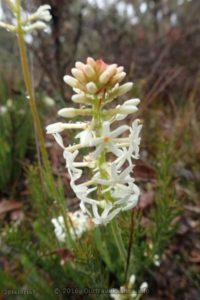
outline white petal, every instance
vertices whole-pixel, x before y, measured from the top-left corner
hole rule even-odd
[[[102,144],[100,144],[97,148],[92,154],[93,159],[95,159],[100,155],[104,148],[104,145]]]
[[[62,137],[61,136],[59,133],[54,133],[53,135],[56,141],[61,147],[62,148],[64,149],[65,148]]]
[[[109,138],[110,134],[110,122],[107,121],[103,123],[103,127],[102,132],[103,136],[108,136]]]
[[[108,145],[109,150],[114,154],[117,156],[121,156],[122,155],[122,151],[121,150],[116,147],[118,146],[116,146],[111,142],[109,142]]]
[[[80,138],[80,144],[84,146],[88,146],[91,145],[93,136],[93,132],[90,130],[85,130],[81,132],[76,135],[75,138]]]
[[[130,126],[125,125],[118,127],[118,128],[111,132],[110,136],[113,138],[114,138],[120,135],[131,127],[128,127]]]
[[[136,98],[132,99],[131,99],[124,102],[123,105],[127,105],[130,106],[128,105],[132,106],[136,106],[140,103],[140,99]]]

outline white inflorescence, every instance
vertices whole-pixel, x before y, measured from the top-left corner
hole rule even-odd
[[[80,210],[75,211],[77,212],[68,212],[66,218],[67,223],[69,228],[70,234],[73,239],[77,239],[81,237],[85,231],[89,231],[88,230],[93,228],[94,224],[89,216],[85,214]],[[54,226],[54,231],[56,236],[59,241],[64,242],[66,239],[67,232],[66,231],[65,221],[63,216],[58,216],[60,217],[54,218],[51,221]]]
[[[106,224],[114,218],[119,212],[128,210],[136,206],[138,201],[140,191],[131,175],[134,166],[131,159],[138,159],[139,155],[140,133],[142,126],[137,118],[131,126],[125,125],[116,126],[117,121],[125,119],[128,114],[136,112],[139,99],[131,99],[125,102],[121,105],[109,108],[108,104],[117,98],[123,95],[132,89],[133,84],[130,82],[120,85],[126,74],[123,67],[119,67],[115,64],[109,65],[105,64],[102,60],[96,60],[88,58],[86,64],[80,62],[76,62],[75,67],[71,71],[73,76],[65,76],[64,81],[73,88],[75,95],[71,96],[74,103],[79,104],[79,108],[64,108],[57,113],[64,118],[71,118],[79,116],[87,117],[87,121],[82,122],[66,123],[58,122],[47,126],[47,133],[53,135],[58,143],[63,149],[63,153],[66,164],[71,180],[71,186],[76,195],[80,200],[80,208],[91,217],[96,224]],[[66,129],[70,129],[79,130],[75,137],[78,142],[71,145],[65,145],[62,135]],[[80,149],[86,149],[87,154],[81,156]],[[87,178],[88,173],[93,174]],[[84,183],[78,183],[77,181],[81,182],[85,179]]]
[[[20,26],[24,33],[28,33],[38,29],[44,29],[47,27],[47,23],[45,22],[49,22],[52,18],[51,13],[50,15],[51,6],[47,4],[41,5],[36,11],[36,12],[31,14],[27,12],[20,7],[17,2],[13,1],[14,2],[10,2],[10,9],[11,9],[14,16],[13,21],[12,19],[12,24],[5,23],[0,21],[0,27],[2,27],[12,32],[17,32],[19,28],[18,20],[19,14],[20,16]]]

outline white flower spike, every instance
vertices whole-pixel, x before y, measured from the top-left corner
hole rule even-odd
[[[134,121],[131,126],[125,125],[115,126],[113,129],[113,124],[138,110],[139,99],[130,99],[119,105],[114,108],[109,108],[109,103],[131,90],[133,85],[131,82],[120,85],[126,74],[123,67],[119,67],[115,64],[109,65],[101,60],[95,60],[89,57],[85,64],[81,62],[76,62],[75,67],[71,71],[73,76],[69,75],[64,76],[64,81],[73,88],[75,95],[72,96],[72,101],[80,107],[72,108],[70,107],[59,110],[58,114],[65,118],[73,118],[79,116],[87,116],[87,122],[64,123],[60,122],[47,126],[47,133],[52,134],[63,149],[66,162],[66,166],[71,179],[71,187],[76,195],[80,200],[80,207],[82,211],[93,218],[93,223],[107,225],[118,214],[122,211],[131,209],[137,205],[140,192],[131,175],[134,167],[132,160],[139,158],[140,133],[142,126],[138,120]],[[78,143],[65,146],[62,137],[63,130],[71,129],[78,130],[75,135],[75,142],[78,138]],[[77,179],[84,183],[77,183]],[[84,153],[80,152],[84,148]]]
[[[29,33],[35,30],[47,29],[47,24],[52,18],[51,13],[50,15],[51,6],[47,4],[41,5],[36,11],[36,12],[31,14],[20,7],[17,1],[9,1],[10,5],[9,6],[14,16],[12,23],[13,24],[9,24],[2,22],[0,22],[0,27],[7,29],[9,31],[13,32],[17,32],[20,26],[24,33]],[[20,9],[20,22],[17,18],[18,13],[17,13]]]

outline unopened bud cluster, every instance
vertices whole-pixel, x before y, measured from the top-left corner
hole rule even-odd
[[[6,23],[0,21],[0,27],[2,27],[9,31],[13,32],[17,32],[21,30],[25,33],[31,32],[38,29],[44,29],[47,27],[47,23],[45,23],[50,21],[52,17],[50,13],[51,6],[47,4],[41,5],[35,12],[31,14],[24,10],[22,8],[19,4],[18,1],[15,1],[7,0],[7,2],[14,16],[14,17],[11,24]]]
[[[79,116],[85,117],[85,121],[80,122],[56,123],[47,126],[47,133],[52,134],[58,143],[63,149],[63,153],[66,164],[71,180],[71,186],[76,195],[80,200],[80,208],[91,217],[96,224],[106,224],[110,221],[121,211],[125,211],[130,209],[137,205],[139,194],[139,189],[131,176],[133,169],[133,164],[132,159],[137,159],[139,155],[140,133],[142,126],[137,118],[130,126],[126,125],[116,126],[116,121],[125,119],[127,115],[134,113],[138,110],[139,99],[131,99],[126,101],[121,105],[115,105],[110,108],[109,103],[131,90],[133,85],[131,82],[120,84],[126,75],[123,67],[118,67],[116,64],[108,65],[101,60],[96,60],[88,58],[86,64],[77,62],[71,71],[73,76],[65,76],[64,81],[73,88],[75,93],[72,97],[72,101],[80,106],[76,108],[63,108],[57,114],[65,118],[73,118]],[[79,130],[75,137],[79,142],[65,146],[62,134],[67,129]],[[83,157],[80,150],[85,148]],[[92,174],[88,177],[88,173]]]

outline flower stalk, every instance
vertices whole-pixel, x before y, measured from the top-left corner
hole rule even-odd
[[[37,141],[39,148],[43,164],[46,171],[50,174],[51,170],[48,159],[48,155],[46,150],[44,137],[42,128],[36,104],[36,102],[32,85],[29,67],[28,63],[26,47],[24,39],[24,35],[34,29],[40,29],[45,27],[47,25],[42,21],[48,21],[52,18],[49,12],[50,6],[48,5],[43,5],[39,7],[35,13],[30,14],[22,9],[21,4],[21,0],[13,1],[7,0],[7,4],[14,16],[13,20],[13,24],[8,24],[0,21],[0,26],[8,30],[17,34],[18,44],[23,75],[24,80],[27,92],[27,98],[29,102],[31,113],[33,118]]]
[[[38,160],[40,175],[44,182],[48,183],[49,194],[53,195],[55,200],[57,197],[57,193],[53,177],[48,158],[43,131],[35,99],[34,90],[32,85],[30,71],[27,57],[27,53],[25,41],[25,36],[27,32],[29,33],[37,29],[43,29],[47,27],[47,25],[45,22],[51,21],[51,15],[49,11],[51,8],[49,4],[42,5],[32,14],[24,10],[21,5],[21,0],[11,1],[12,0],[7,0],[7,4],[11,11],[13,16],[11,24],[0,22],[0,27],[4,28],[11,32],[15,33],[17,37],[20,57],[24,80],[27,94],[27,98],[29,103],[32,116],[34,124],[35,135],[36,139],[36,145],[38,156]],[[40,167],[43,166],[43,169]]]
[[[35,99],[31,81],[29,68],[27,58],[26,49],[26,45],[25,45],[23,32],[20,25],[20,19],[18,19],[18,36],[17,34],[18,39],[18,43],[20,54],[21,63],[23,72],[23,75],[27,91],[27,96],[30,106],[32,115],[34,122],[39,145],[41,153],[42,159],[44,165],[46,170],[50,169],[47,152],[46,150],[44,137],[41,124],[38,113]]]

